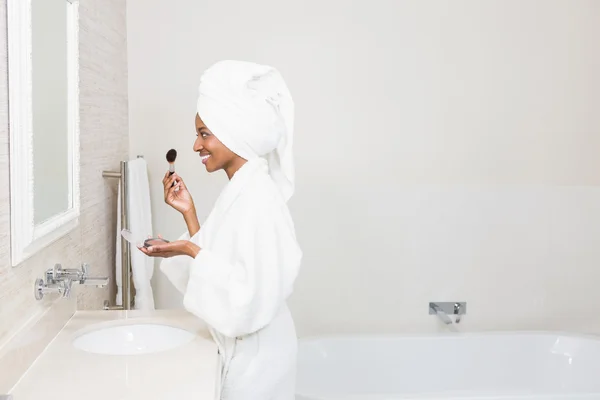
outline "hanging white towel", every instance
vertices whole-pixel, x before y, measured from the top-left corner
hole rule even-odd
[[[127,175],[128,190],[127,197],[128,227],[134,236],[146,238],[153,233],[152,225],[149,183],[147,171],[147,163],[142,157],[128,162]],[[146,255],[133,246],[131,246],[131,264],[133,279],[133,283],[135,287],[135,309],[152,310],[155,308],[151,284],[154,268],[154,259]]]

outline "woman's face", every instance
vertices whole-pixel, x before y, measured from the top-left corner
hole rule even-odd
[[[214,172],[224,168],[230,179],[233,175],[243,164],[246,161],[233,152],[219,141],[206,126],[197,113],[195,119],[196,135],[197,137],[194,143],[194,151],[198,152],[207,171]]]

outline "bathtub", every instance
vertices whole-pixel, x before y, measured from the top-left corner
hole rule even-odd
[[[303,339],[299,343],[296,400],[326,400],[469,399],[526,399],[535,400],[600,399],[600,337],[553,333],[521,332],[501,333],[449,334],[422,336],[350,336]]]

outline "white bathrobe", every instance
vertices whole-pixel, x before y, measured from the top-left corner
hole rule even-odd
[[[197,234],[190,239],[187,233],[180,239],[189,239],[202,248],[194,260],[186,255],[162,260],[161,269],[184,296],[184,307],[209,324],[213,336],[218,345],[223,364],[221,393],[217,398],[229,400],[294,400],[297,342],[294,324],[285,301],[291,293],[301,263],[302,253],[296,240],[294,226],[284,198],[269,174],[269,166],[263,158],[253,158],[236,172],[219,197],[211,213]]]

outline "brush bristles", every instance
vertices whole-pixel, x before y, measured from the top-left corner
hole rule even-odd
[[[166,158],[169,163],[171,163],[175,162],[177,155],[177,151],[174,149],[172,149],[168,151],[166,155]]]

